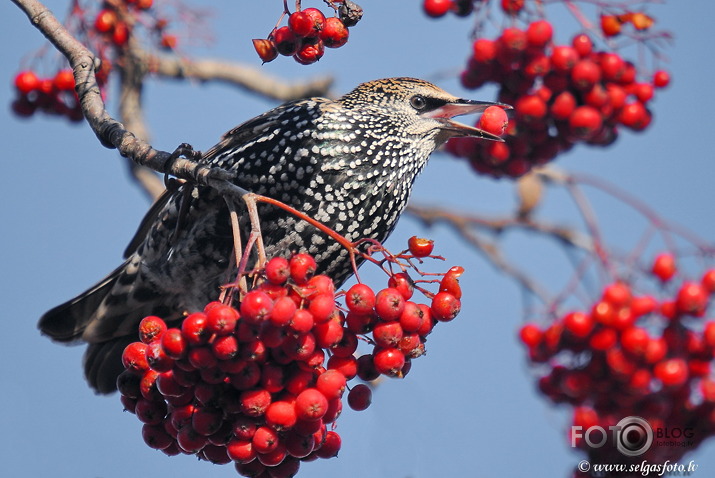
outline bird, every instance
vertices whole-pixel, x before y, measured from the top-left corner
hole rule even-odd
[[[220,141],[199,157],[199,163],[234,173],[232,182],[244,190],[275,199],[326,225],[349,240],[368,238],[383,242],[393,230],[408,201],[415,180],[434,151],[451,137],[472,137],[501,142],[500,136],[452,120],[455,116],[484,111],[489,105],[511,108],[506,104],[457,98],[426,80],[401,77],[367,81],[336,100],[316,97],[291,101],[245,122],[224,134]],[[232,256],[234,246],[227,202],[215,189],[186,182],[175,188],[170,188],[152,205],[124,253],[125,261],[96,285],[70,300],[46,312],[37,323],[42,334],[59,343],[88,343],[83,360],[85,378],[95,393],[106,394],[116,391],[116,379],[123,369],[121,358],[124,347],[138,338],[137,326],[143,317],[152,315],[175,321],[217,299],[221,289],[237,272]],[[261,232],[267,257],[305,252],[315,257],[319,273],[330,276],[338,287],[354,272],[346,249],[310,224],[271,204],[258,204]],[[240,227],[244,245],[250,225],[244,205],[239,205]]]

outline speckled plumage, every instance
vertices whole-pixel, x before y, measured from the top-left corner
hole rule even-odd
[[[425,80],[394,78],[365,83],[338,100],[313,98],[286,103],[227,132],[219,143],[203,154],[201,161],[236,173],[235,183],[244,189],[282,201],[325,224],[351,240],[367,237],[382,241],[391,233],[409,198],[413,182],[425,166],[430,154],[449,137],[470,135],[498,141],[497,137],[451,121],[451,116],[484,109],[490,103],[474,102],[453,97]],[[85,373],[91,386],[102,394],[114,390],[114,381],[121,368],[119,357],[126,343],[135,340],[137,323],[148,314],[176,320],[186,311],[198,310],[219,295],[219,286],[231,280],[236,270],[231,266],[232,240],[225,201],[214,190],[186,184],[164,194],[150,210],[126,252],[127,261],[92,289],[45,314],[39,323],[42,332],[63,343],[80,340],[90,343],[85,359]],[[259,204],[263,238],[268,256],[307,252],[315,256],[320,272],[329,274],[338,285],[352,273],[346,250],[309,224],[272,205]],[[240,219],[242,232],[249,230],[245,209]]]

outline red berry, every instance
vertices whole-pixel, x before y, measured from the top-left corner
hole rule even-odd
[[[314,321],[317,323],[323,323],[329,320],[335,311],[336,309],[334,295],[332,294],[322,293],[315,296],[312,295],[308,309],[313,316]]]
[[[271,403],[271,393],[264,389],[260,388],[258,389],[246,390],[241,393],[239,398],[241,409],[244,415],[252,417],[258,417],[263,415],[268,407]]]
[[[239,315],[238,311],[232,307],[227,305],[220,304],[216,305],[206,312],[206,326],[208,333],[212,333],[221,336],[232,334],[234,332]]]
[[[294,431],[286,434],[285,439],[286,450],[289,455],[299,459],[308,456],[312,451],[315,445],[313,434],[306,435],[302,435]]]
[[[521,341],[529,348],[533,348],[539,345],[542,341],[543,337],[543,333],[538,325],[531,323],[527,323],[522,326],[519,331],[519,336]]]
[[[602,126],[603,122],[603,118],[600,112],[592,106],[584,105],[576,108],[569,118],[569,126],[571,134],[576,138],[586,140],[592,138],[598,133]]]
[[[252,40],[254,48],[264,64],[274,60],[278,56],[278,52],[275,45],[272,41],[265,39],[254,39]]]
[[[295,400],[295,409],[297,417],[302,420],[310,421],[317,420],[323,417],[327,411],[328,407],[328,400],[317,388],[307,388],[298,395]]]
[[[139,327],[139,337],[141,341],[147,344],[155,340],[160,338],[163,333],[167,330],[167,325],[161,318],[154,316],[148,316],[141,320]]]
[[[275,449],[266,453],[258,453],[256,459],[262,464],[269,470],[273,469],[282,463],[286,456],[286,449],[284,444],[279,440]],[[268,475],[272,477],[272,473]]]
[[[669,253],[661,253],[656,256],[652,265],[651,272],[662,281],[665,282],[671,279],[677,272],[676,262],[674,256]]]
[[[133,372],[140,374],[150,369],[147,359],[147,344],[140,342],[133,342],[126,346],[122,355],[122,361],[124,368]]]
[[[619,55],[615,53],[601,53],[599,57],[599,63],[602,73],[604,79],[610,81],[619,81],[625,71],[625,63]]]
[[[570,91],[565,91],[558,94],[553,101],[550,107],[550,114],[556,119],[561,120],[565,120],[569,118],[576,108],[577,104],[576,98],[574,96]]]
[[[601,29],[606,37],[610,37],[618,35],[621,31],[621,22],[616,15],[601,15],[600,19]]]
[[[316,43],[304,43],[299,49],[293,57],[298,63],[305,65],[311,64],[317,62],[324,54],[324,44],[321,39]]]
[[[272,39],[279,54],[286,56],[291,56],[296,53],[301,43],[300,40],[294,32],[287,26],[284,26],[274,31],[272,35]],[[266,272],[268,275],[268,263],[266,266]],[[273,281],[269,277],[269,281]],[[281,258],[273,258],[276,259],[283,259]],[[275,283],[281,283],[279,282],[274,282]],[[286,265],[287,267],[287,260]]]
[[[289,263],[291,277],[295,283],[299,285],[307,283],[313,276],[317,268],[317,265],[313,257],[304,253],[295,254],[290,260]]]
[[[161,344],[164,351],[168,356],[174,359],[179,359],[186,353],[187,347],[187,343],[181,331],[176,328],[169,329],[161,335]]]
[[[162,401],[155,401],[142,398],[139,398],[136,403],[135,412],[138,418],[142,423],[152,425],[158,425],[163,422],[166,415],[167,409],[166,404]]]
[[[183,321],[181,325],[181,329],[183,337],[189,344],[194,345],[206,343],[210,339],[210,334],[206,327],[206,323],[207,319],[205,314],[201,312],[197,312],[189,315]]]
[[[671,80],[670,75],[667,71],[663,70],[659,70],[654,73],[653,78],[653,85],[657,88],[663,88],[669,85]]]
[[[144,424],[142,428],[142,436],[145,442],[149,447],[160,450],[167,448],[174,442],[173,438],[165,431],[163,426]]]
[[[380,318],[386,321],[398,320],[404,309],[405,301],[401,293],[396,288],[387,288],[378,292],[376,299],[375,310]]]
[[[313,327],[315,323],[313,316],[308,310],[302,309],[298,309],[290,320],[288,324],[290,329],[298,333],[306,333],[310,331]]]
[[[322,31],[320,33],[320,37],[326,48],[339,48],[347,43],[349,36],[349,31],[338,17],[330,17],[325,20]]]
[[[112,34],[112,40],[114,44],[118,46],[122,46],[126,44],[129,38],[129,29],[126,23],[122,22],[118,22],[114,27]]]
[[[594,327],[594,321],[591,316],[582,312],[572,312],[563,317],[563,327],[575,337],[580,338],[585,338],[590,334]]]
[[[473,57],[477,62],[484,63],[488,63],[492,61],[496,56],[497,50],[497,46],[496,41],[484,38],[481,38],[476,40],[473,44]]]
[[[336,370],[346,377],[346,380],[350,380],[358,374],[359,365],[357,359],[353,355],[340,357],[342,356],[332,355],[328,361],[327,366],[328,370]]]
[[[411,301],[407,301],[399,319],[399,323],[403,331],[409,333],[418,331],[422,325],[424,318],[424,314],[418,305]]]
[[[295,35],[302,38],[307,36],[312,33],[313,29],[313,22],[311,17],[303,11],[298,11],[290,14],[288,21],[288,25]]]
[[[621,347],[627,352],[637,356],[644,356],[651,338],[646,330],[636,326],[625,329],[621,334]]]
[[[711,269],[708,269],[703,275],[700,282],[703,287],[707,293],[711,294],[715,293],[715,268]]]
[[[16,88],[21,95],[26,95],[33,91],[40,89],[40,80],[34,72],[28,70],[26,71],[22,71],[16,75],[14,82]]]
[[[497,55],[502,55],[502,59],[508,59],[510,60],[515,58],[525,50],[527,45],[526,32],[516,27],[508,27],[503,30],[501,36],[498,41],[501,48]]]
[[[582,91],[589,91],[594,85],[600,81],[601,77],[601,69],[595,62],[585,59],[577,62],[572,68],[570,73],[572,82],[575,88]]]
[[[432,240],[416,237],[418,236],[411,236],[408,241],[408,246],[410,253],[416,257],[424,257],[428,256],[432,253],[434,246],[434,241]]]
[[[398,273],[392,274],[388,280],[388,287],[398,290],[405,300],[409,300],[412,296],[414,292],[414,282],[409,275],[405,272]]]
[[[602,328],[593,334],[590,339],[589,342],[590,347],[596,350],[601,351],[605,351],[611,348],[616,345],[618,339],[616,331],[610,328]]]
[[[227,453],[230,458],[237,463],[249,463],[255,460],[256,454],[252,441],[250,440],[232,439],[227,443],[226,448]]]
[[[281,297],[275,300],[271,314],[269,319],[270,323],[278,327],[282,327],[290,323],[297,311],[297,307],[294,301],[288,297]],[[311,323],[311,327],[304,331],[308,331],[313,327]]]
[[[374,353],[373,360],[375,368],[379,373],[393,377],[402,377],[402,370],[405,364],[405,358],[403,353],[399,349],[392,347],[388,348],[383,348],[378,350]]]
[[[333,369],[329,369],[322,373],[318,378],[316,382],[316,388],[329,400],[340,398],[343,394],[346,387],[346,377],[340,371]]]
[[[369,386],[365,384],[357,384],[349,391],[347,399],[349,405],[353,410],[360,411],[367,409],[371,403],[372,397],[372,392]]]
[[[528,124],[534,124],[542,122],[543,119],[547,112],[547,106],[543,99],[533,93],[532,95],[523,95],[516,101],[515,108],[517,119],[523,121]]]
[[[629,286],[622,282],[617,282],[607,285],[601,298],[615,307],[622,307],[628,305],[631,300],[631,291]]]
[[[278,285],[283,285],[290,276],[290,266],[288,260],[282,257],[274,257],[267,262],[265,269],[266,278],[270,283]]]
[[[94,27],[99,33],[107,33],[111,31],[115,26],[117,22],[117,17],[116,13],[112,10],[107,9],[103,9],[96,15]]]
[[[339,343],[342,339],[344,331],[340,320],[332,319],[314,326],[313,331],[317,345],[322,348],[330,348]]]
[[[297,418],[293,403],[286,401],[275,401],[269,405],[265,413],[266,424],[278,431],[284,431],[290,429],[295,425]]]
[[[630,103],[627,103],[621,110],[617,118],[620,123],[627,127],[637,131],[640,131],[647,127],[650,122],[651,118],[650,114],[642,103],[638,101],[634,101]]]
[[[458,314],[461,308],[461,302],[453,295],[447,292],[438,292],[432,300],[431,309],[433,317],[437,320],[444,322],[453,320]]]
[[[665,387],[676,387],[685,384],[688,378],[688,367],[686,361],[680,358],[673,358],[656,363],[654,370],[654,376],[662,382]]]
[[[72,70],[68,69],[64,69],[57,72],[53,80],[53,84],[55,88],[59,91],[74,91],[75,85],[74,76]]]
[[[453,8],[454,4],[454,0],[424,0],[423,7],[425,14],[433,18],[438,18],[443,16]]]
[[[202,407],[198,407],[194,412],[192,416],[191,423],[192,428],[198,433],[207,437],[215,433],[220,429],[223,422],[223,413],[219,408]]]
[[[363,283],[359,283],[352,286],[346,293],[346,305],[350,311],[359,314],[366,314],[371,313],[375,305],[376,299],[375,294],[371,287]]]
[[[161,344],[158,340],[147,344],[147,361],[151,369],[160,372],[170,371],[174,363],[174,360],[167,356],[162,347]]]
[[[572,45],[577,52],[581,58],[583,58],[590,55],[593,49],[593,43],[589,36],[585,34],[577,34],[572,40]]]
[[[542,48],[551,41],[553,33],[553,28],[550,22],[546,20],[538,20],[531,23],[527,28],[526,34],[527,42],[531,47]]]
[[[685,281],[677,292],[675,304],[679,312],[700,317],[700,316],[704,315],[707,305],[708,299],[708,293],[700,283],[689,282]]]
[[[243,321],[245,321],[250,324],[254,324],[261,323],[269,319],[273,308],[273,300],[265,292],[258,290],[254,290],[247,293],[240,305],[240,315]]]
[[[303,13],[310,18],[311,25],[311,29],[306,37],[310,38],[314,38],[319,36],[324,27],[326,19],[323,13],[319,9],[315,8],[308,8],[303,10]]]
[[[477,127],[483,130],[498,136],[500,136],[504,134],[508,125],[508,118],[506,112],[501,107],[495,106],[488,106],[480,118]]]
[[[339,435],[335,431],[331,430],[326,433],[325,438],[320,448],[316,451],[316,455],[321,458],[331,458],[337,456],[341,446],[341,440]]]
[[[564,73],[569,71],[576,65],[579,60],[578,52],[571,46],[560,45],[554,47],[551,56],[551,64],[556,71]]]

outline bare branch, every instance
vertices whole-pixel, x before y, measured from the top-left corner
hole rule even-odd
[[[591,252],[593,248],[592,241],[587,237],[577,232],[564,227],[551,225],[533,220],[527,217],[510,217],[498,219],[488,219],[481,217],[454,212],[439,208],[409,205],[406,212],[422,222],[428,227],[441,222],[451,227],[466,241],[480,251],[495,268],[517,281],[520,285],[540,299],[545,304],[550,303],[550,295],[544,288],[528,275],[505,259],[497,245],[483,237],[477,231],[481,229],[498,235],[509,229],[523,229],[551,237],[567,246],[585,250]]]
[[[148,143],[134,135],[122,124],[111,117],[105,109],[94,72],[98,62],[93,54],[80,42],[69,33],[46,6],[37,0],[12,0],[25,13],[31,22],[68,60],[73,70],[76,87],[83,113],[93,131],[104,146],[117,149],[121,155],[129,158],[139,165],[143,165],[161,173],[169,174],[204,185],[211,186],[224,194],[241,194],[246,192],[229,182],[233,175],[225,170],[200,164],[195,160],[180,157],[176,158],[171,153],[154,149]]]
[[[241,87],[249,92],[259,94],[270,99],[285,101],[313,96],[327,96],[330,88],[334,81],[332,77],[321,77],[303,82],[286,82],[266,74],[257,68],[242,64],[218,60],[207,59],[191,60],[191,59],[140,52],[138,56],[145,65],[147,70],[152,73],[166,78],[183,79],[188,78],[203,81],[218,81]]]

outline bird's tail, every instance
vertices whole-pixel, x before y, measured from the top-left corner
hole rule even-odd
[[[85,342],[89,344],[84,359],[85,376],[90,386],[99,393],[110,393],[116,390],[116,378],[123,370],[121,355],[126,345],[138,338],[137,325],[144,316],[162,313],[162,297],[151,288],[137,284],[139,257],[135,254],[101,281],[75,298],[48,311],[39,320],[38,327],[43,334],[58,342],[67,343]]]

